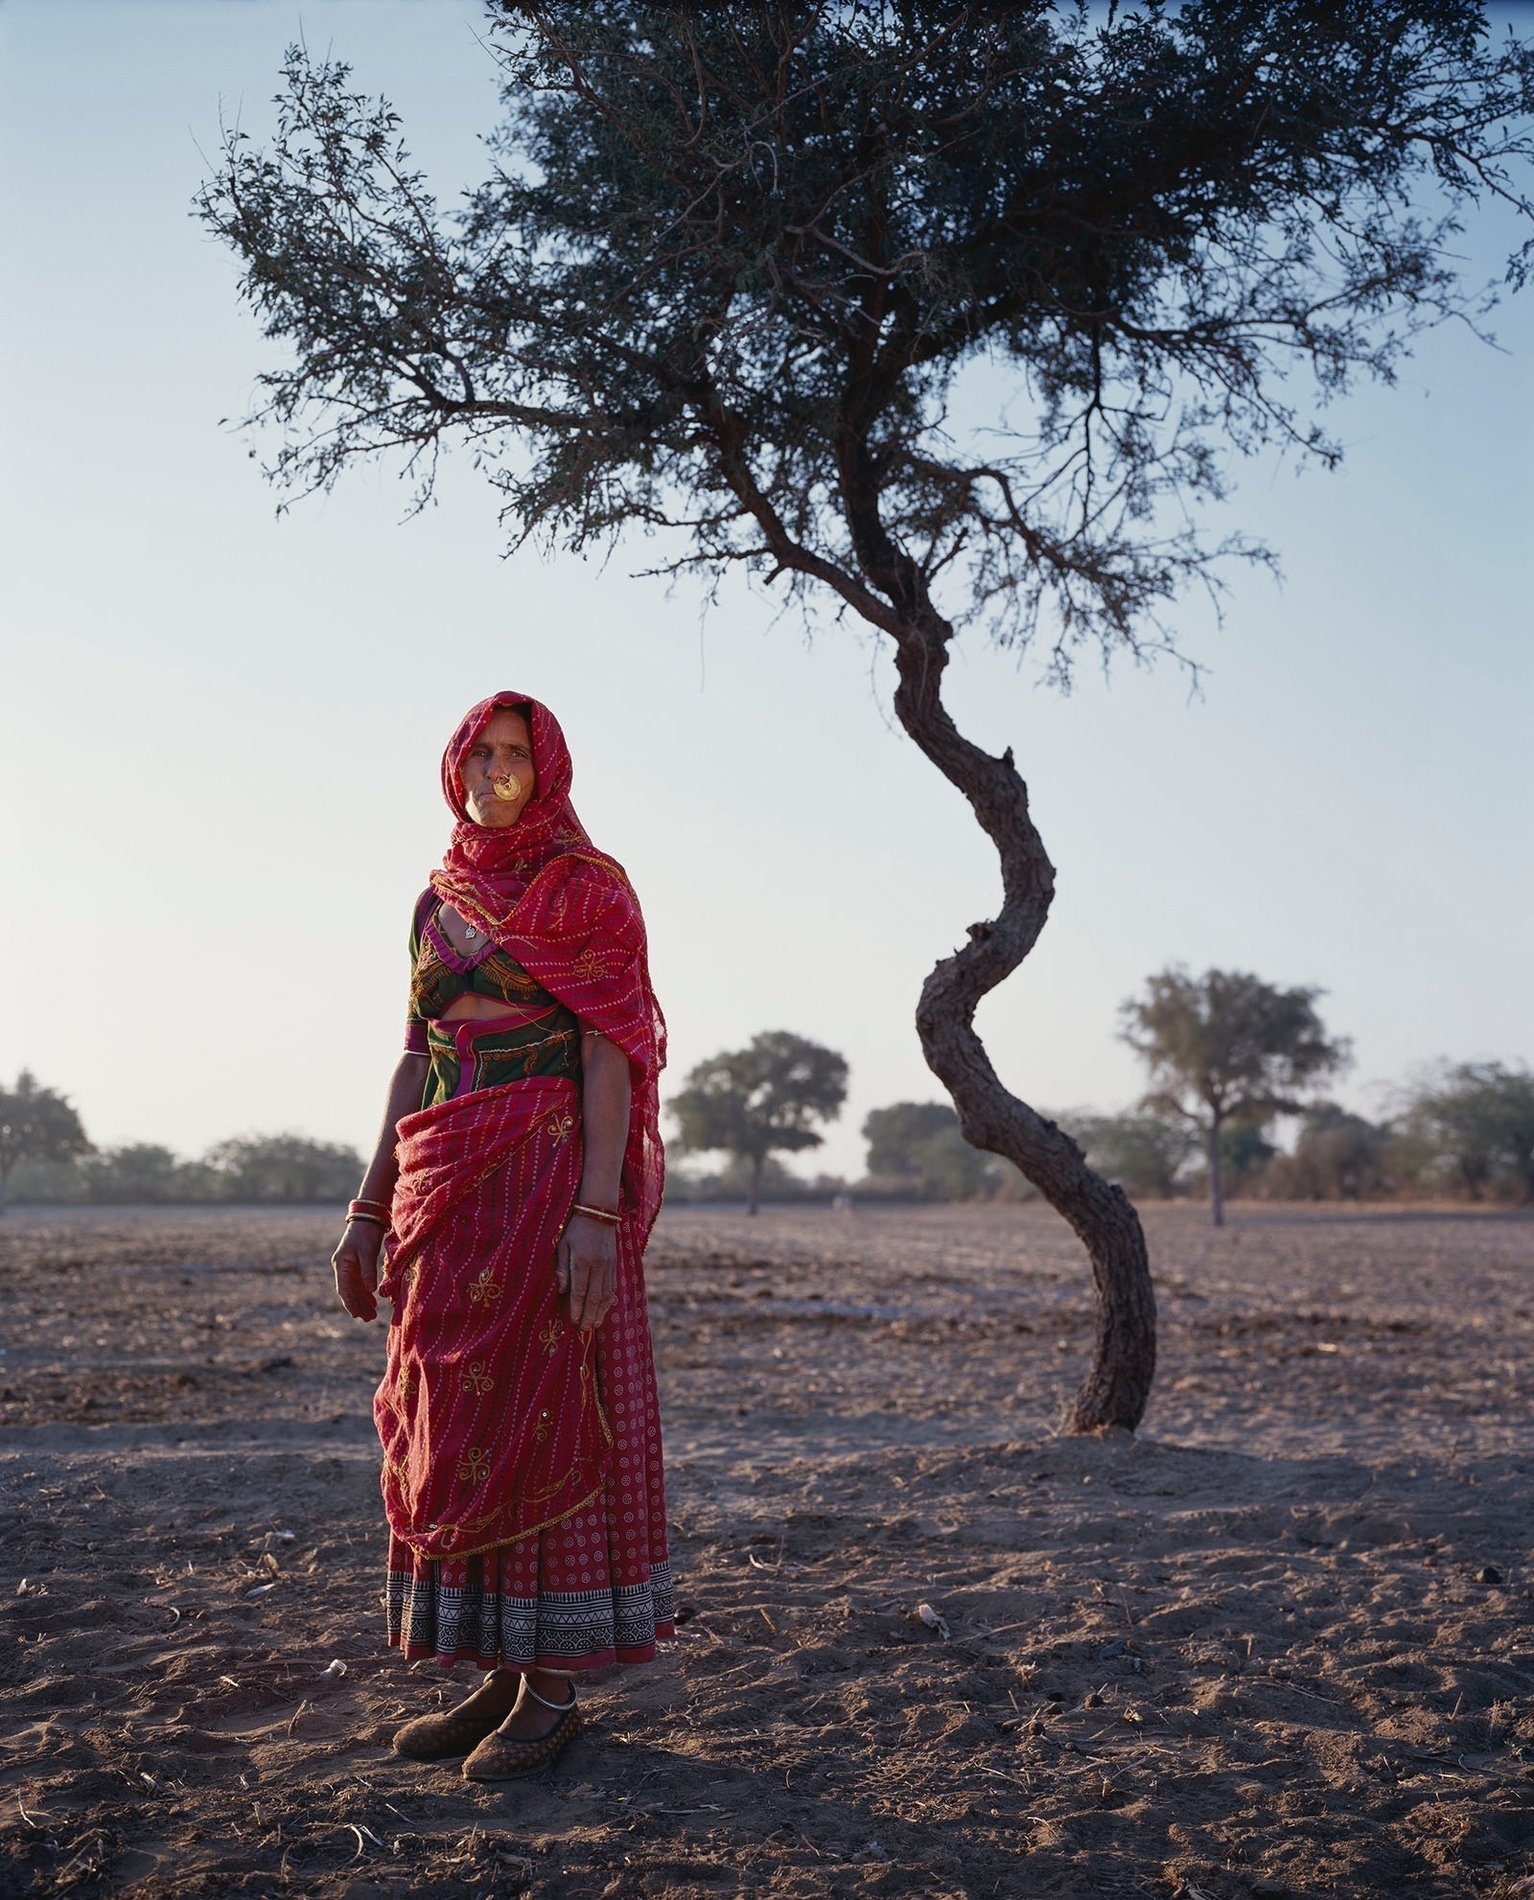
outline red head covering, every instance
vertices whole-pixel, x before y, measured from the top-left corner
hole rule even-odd
[[[480,911],[489,919],[506,914],[536,874],[564,852],[592,845],[569,800],[573,764],[561,729],[553,714],[542,704],[512,692],[501,692],[476,704],[462,720],[442,758],[441,777],[443,793],[457,820],[442,869],[432,880],[454,904]],[[535,769],[535,791],[513,825],[500,828],[481,827],[470,819],[462,781],[462,766],[483,729],[497,710],[517,711],[528,721]],[[453,880],[454,891],[442,889],[442,878]]]
[[[663,1183],[663,1160],[658,1128],[658,1077],[665,1058],[665,1024],[649,981],[645,927],[636,896],[620,864],[594,847],[570,803],[571,759],[560,726],[547,707],[523,694],[503,691],[474,705],[456,731],[442,759],[442,789],[458,820],[442,865],[430,878],[436,891],[525,967],[548,991],[629,1055],[633,1077],[633,1108],[624,1172],[625,1201],[646,1233],[658,1209]],[[520,712],[529,724],[535,773],[535,792],[513,825],[483,828],[468,818],[460,767],[493,712],[504,708]]]

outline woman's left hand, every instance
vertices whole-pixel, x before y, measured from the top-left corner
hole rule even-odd
[[[570,1220],[556,1247],[556,1282],[561,1295],[568,1294],[570,1322],[581,1331],[593,1331],[603,1323],[615,1302],[617,1254],[615,1226],[575,1213]]]

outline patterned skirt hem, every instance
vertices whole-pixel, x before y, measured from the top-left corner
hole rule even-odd
[[[387,1581],[386,1639],[410,1660],[435,1657],[448,1667],[462,1659],[483,1668],[596,1670],[614,1663],[652,1661],[656,1639],[674,1636],[673,1582],[669,1560],[652,1563],[644,1583],[614,1584],[572,1592],[537,1588],[525,1595],[500,1587],[501,1577],[480,1559],[471,1559],[451,1583],[444,1580],[440,1563],[425,1564],[422,1573],[390,1569]]]
[[[528,1670],[535,1669],[559,1673],[588,1673],[616,1666],[637,1666],[653,1662],[657,1654],[656,1642],[638,1646],[613,1648],[576,1656],[545,1655],[511,1658],[503,1655],[487,1656],[472,1648],[461,1648],[455,1653],[440,1652],[428,1645],[411,1645],[391,1634],[388,1644],[401,1650],[406,1661],[414,1662],[435,1660],[445,1670],[461,1663],[471,1663],[486,1672],[499,1668]],[[670,1625],[656,1629],[657,1642],[675,1640],[675,1628]]]

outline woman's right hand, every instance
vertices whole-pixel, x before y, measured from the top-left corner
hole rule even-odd
[[[359,1321],[371,1321],[377,1317],[376,1289],[378,1280],[378,1259],[385,1231],[375,1223],[354,1220],[347,1223],[341,1241],[332,1257],[338,1297],[349,1314]]]

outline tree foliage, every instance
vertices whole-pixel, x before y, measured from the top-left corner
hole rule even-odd
[[[866,1170],[870,1176],[893,1179],[913,1178],[919,1171],[918,1151],[923,1143],[958,1127],[958,1118],[950,1104],[931,1102],[900,1102],[869,1112],[861,1130],[866,1144]]]
[[[1320,1102],[1305,1110],[1292,1153],[1272,1157],[1260,1190],[1271,1198],[1311,1200],[1359,1200],[1385,1197],[1402,1183],[1393,1130],[1330,1102]]]
[[[994,1186],[998,1163],[964,1139],[956,1113],[949,1104],[901,1102],[870,1112],[861,1130],[867,1145],[866,1168],[869,1176],[933,1201],[962,1201],[982,1198]]]
[[[0,1090],[0,1213],[5,1210],[11,1177],[18,1165],[27,1162],[64,1162],[87,1152],[91,1146],[76,1111],[63,1095],[38,1083],[32,1072],[22,1069],[12,1090]]]
[[[1149,1115],[1098,1115],[1078,1113],[1060,1117],[1083,1148],[1092,1167],[1133,1193],[1167,1197],[1175,1191],[1178,1174],[1198,1142],[1186,1122]]]
[[[1126,7],[899,5],[526,5],[490,0],[488,42],[504,69],[504,118],[489,140],[497,164],[454,213],[441,213],[388,105],[354,90],[346,64],[290,50],[275,139],[262,149],[236,129],[200,210],[244,262],[243,293],[292,360],[264,377],[270,415],[287,432],[273,470],[297,488],[329,484],[349,461],[401,447],[427,487],[444,440],[465,438],[502,491],[515,534],[544,533],[578,549],[636,523],[681,530],[690,562],[824,583],[878,625],[942,578],[950,613],[1026,641],[1051,607],[1051,667],[1063,678],[1081,641],[1139,646],[1145,622],[1209,556],[1180,504],[1220,492],[1226,452],[1280,439],[1331,459],[1338,453],[1284,382],[1300,366],[1331,395],[1360,371],[1389,376],[1414,331],[1484,299],[1459,283],[1456,247],[1464,207],[1489,192],[1517,201],[1532,69],[1524,49],[1494,47],[1473,3]],[[1016,416],[967,443],[952,426],[956,376],[982,359],[1017,370]]]
[[[784,1030],[758,1034],[745,1049],[723,1052],[691,1069],[685,1086],[667,1104],[677,1126],[676,1147],[687,1153],[723,1152],[744,1159],[750,1166],[749,1209],[757,1212],[763,1166],[771,1153],[804,1151],[824,1142],[815,1125],[836,1119],[845,1100],[849,1065],[837,1052]]]
[[[138,1142],[98,1150],[89,1146],[44,1158],[33,1157],[18,1163],[15,1176],[16,1200],[133,1205],[244,1201],[302,1203],[343,1203],[355,1191],[363,1165],[356,1149],[290,1133],[270,1136],[250,1135],[215,1144],[201,1160],[185,1159],[163,1144]]]
[[[210,1148],[204,1160],[215,1181],[218,1199],[261,1202],[331,1202],[347,1200],[356,1190],[364,1168],[360,1153],[350,1146],[321,1142],[293,1133],[233,1137]]]
[[[1346,1042],[1330,1040],[1314,1006],[1320,990],[1313,987],[1278,989],[1252,974],[1211,969],[1198,979],[1176,966],[1149,977],[1144,995],[1121,1005],[1122,1036],[1147,1065],[1151,1085],[1141,1104],[1156,1115],[1179,1118],[1202,1135],[1209,1167],[1211,1204],[1216,1225],[1223,1219],[1222,1171],[1227,1133],[1240,1129],[1260,1137],[1263,1126],[1279,1113],[1298,1113],[1304,1105],[1296,1093],[1342,1066],[1349,1057]]]
[[[219,1177],[206,1163],[184,1160],[168,1147],[152,1143],[131,1143],[99,1151],[86,1159],[81,1168],[85,1191],[90,1201],[111,1204],[167,1204],[210,1200],[218,1196],[221,1184]]]
[[[1429,1157],[1429,1179],[1434,1172],[1474,1198],[1500,1190],[1512,1192],[1524,1203],[1534,1202],[1534,1069],[1492,1061],[1460,1063],[1419,1084],[1410,1095],[1404,1121],[1405,1139]]]

